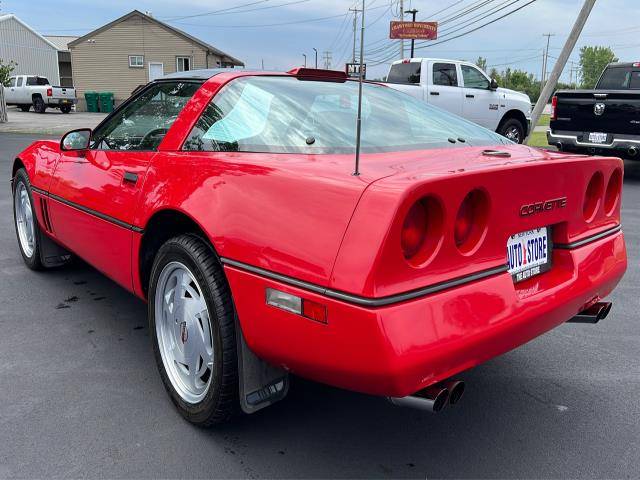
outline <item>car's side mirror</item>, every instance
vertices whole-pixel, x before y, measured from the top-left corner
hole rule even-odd
[[[89,148],[91,138],[92,130],[87,128],[70,131],[61,138],[60,147],[62,151],[72,151],[85,150]]]
[[[497,90],[499,86],[497,81],[493,78],[492,78],[490,82],[490,90]]]

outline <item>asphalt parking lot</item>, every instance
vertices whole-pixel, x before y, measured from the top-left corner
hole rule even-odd
[[[610,317],[599,325],[566,324],[519,349],[461,375],[467,383],[467,393],[459,406],[437,415],[393,407],[383,400],[294,379],[288,399],[255,415],[215,430],[201,430],[183,421],[168,399],[153,361],[144,304],[82,262],[64,269],[35,274],[23,266],[14,234],[9,179],[14,155],[39,136],[0,133],[0,177],[6,180],[0,194],[0,477],[111,477],[116,478],[177,477],[380,478],[640,478],[640,162],[627,162],[623,212],[630,267],[621,285],[610,298],[615,303]]]

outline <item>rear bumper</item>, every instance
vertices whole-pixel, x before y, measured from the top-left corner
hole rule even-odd
[[[548,129],[547,134],[547,138],[550,145],[561,145],[565,148],[580,149],[593,149],[607,151],[611,151],[618,150],[627,152],[633,147],[640,150],[640,137],[632,135],[619,135],[613,134],[611,143],[603,144],[591,143],[587,141],[583,140],[583,134],[578,132],[562,131]]]
[[[251,272],[236,266],[225,265],[243,333],[250,348],[260,357],[304,377],[340,387],[372,394],[401,397],[475,366],[521,345],[568,320],[592,302],[608,295],[621,279],[626,269],[626,252],[623,234],[618,232],[572,249],[555,249],[553,255],[553,268],[548,272],[515,285],[507,271],[421,297],[380,307],[356,305]],[[327,305],[328,324],[318,323],[264,304],[266,287],[279,289]]]
[[[52,106],[69,105],[73,105],[77,103],[77,99],[73,98],[69,99],[65,99],[49,98],[47,102],[48,105]]]

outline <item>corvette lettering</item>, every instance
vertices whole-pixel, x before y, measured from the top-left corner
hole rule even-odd
[[[525,217],[544,212],[558,209],[565,208],[567,204],[567,197],[561,197],[555,199],[527,204],[523,205],[520,209],[520,216]]]

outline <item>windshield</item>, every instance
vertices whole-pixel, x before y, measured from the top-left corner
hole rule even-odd
[[[254,76],[236,79],[223,88],[212,100],[182,146],[186,150],[262,152],[283,153],[352,153],[355,147],[358,83],[353,81],[341,82],[303,81],[293,77]],[[478,145],[509,144],[508,140],[488,130],[387,87],[366,83],[363,88],[362,121],[362,152],[378,152]]]

